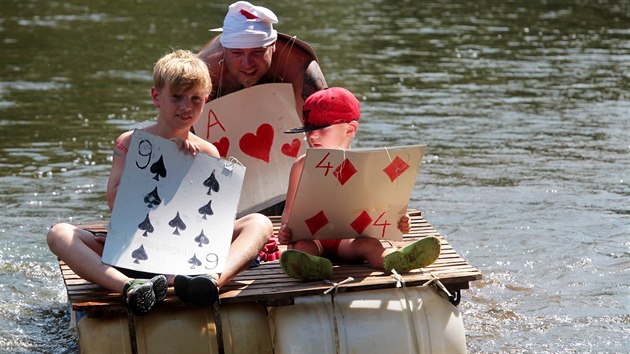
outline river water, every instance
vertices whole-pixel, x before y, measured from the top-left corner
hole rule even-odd
[[[298,2],[282,0],[262,3],[274,10],[281,21],[275,28],[308,41],[317,52],[329,85],[347,87],[361,99],[363,118],[354,147],[388,146],[423,143],[429,145],[409,207],[417,208],[484,277],[462,293],[462,309],[469,353],[533,353],[629,352],[630,309],[630,2],[624,0],[398,1],[364,0]],[[77,353],[76,336],[66,315],[66,296],[55,258],[48,250],[44,239],[49,225],[62,221],[75,222],[109,218],[105,195],[113,140],[121,131],[149,123],[155,112],[149,97],[152,63],[171,48],[199,49],[210,37],[209,28],[220,27],[229,2],[177,1],[51,1],[1,1],[0,6],[0,199],[0,353]]]

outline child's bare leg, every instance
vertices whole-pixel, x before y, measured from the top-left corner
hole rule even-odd
[[[213,274],[207,274],[196,276],[179,275],[175,277],[173,283],[176,294],[183,301],[190,302],[199,307],[206,307],[215,303],[219,295],[219,288],[228,283],[242,271],[247,269],[271,237],[273,229],[271,221],[265,216],[261,214],[249,214],[235,221],[233,236],[225,266],[220,276]]]
[[[102,263],[101,255],[103,250],[103,244],[96,241],[93,234],[88,231],[81,229],[69,224],[55,224],[49,231],[47,237],[48,245],[51,251],[61,259],[79,276],[93,283],[98,284],[111,291],[116,292],[122,292],[124,286],[130,279],[112,266]]]
[[[361,237],[353,239],[343,239],[339,245],[338,252],[339,257],[344,260],[354,262],[358,262],[367,261],[370,265],[372,267],[376,269],[384,269],[383,260],[386,255],[394,251],[393,249],[387,249],[382,245],[380,241],[374,238],[366,237]]]
[[[248,268],[253,260],[257,257],[260,251],[265,245],[271,237],[273,230],[273,226],[269,218],[261,214],[249,214],[235,221],[235,225],[233,235],[233,240],[228,253],[228,257],[224,269],[217,282],[218,286],[221,287],[230,281],[242,271]]]
[[[297,250],[316,256],[323,256],[323,250],[321,246],[317,241],[313,240],[299,240],[294,243],[289,245],[287,249],[292,249]]]
[[[137,315],[147,314],[155,305],[166,297],[167,291],[167,279],[161,275],[156,276],[150,280],[135,280],[131,279],[113,267],[103,263],[101,257],[104,244],[98,241],[92,233],[69,224],[57,224],[52,227],[47,236],[48,245],[52,252],[60,258],[79,276],[91,282],[99,285],[113,292],[120,292],[124,297],[130,310]]]

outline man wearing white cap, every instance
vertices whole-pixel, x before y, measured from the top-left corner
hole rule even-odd
[[[317,62],[317,57],[310,46],[294,37],[279,33],[273,28],[273,24],[278,23],[276,15],[270,10],[261,6],[255,6],[245,1],[238,1],[229,6],[228,12],[224,20],[223,33],[209,42],[198,54],[210,67],[213,86],[210,100],[258,84],[283,82],[292,84],[296,101],[296,108],[300,115],[304,100],[314,92],[327,87],[325,79]]]

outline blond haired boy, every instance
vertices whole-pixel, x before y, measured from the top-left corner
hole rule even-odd
[[[177,50],[160,58],[154,66],[151,96],[158,113],[156,122],[141,129],[150,133],[175,142],[182,152],[194,155],[200,152],[219,157],[216,147],[190,131],[192,126],[199,118],[212,87],[208,69],[205,63],[190,51]],[[145,314],[166,297],[168,284],[174,281],[173,276],[156,275],[119,269],[103,263],[101,259],[106,235],[92,232],[66,223],[53,225],[47,236],[48,245],[52,252],[65,262],[76,274],[111,291],[121,292],[130,311],[137,315]],[[199,306],[209,306],[217,300],[219,287],[234,278],[241,270],[245,269],[271,236],[272,224],[268,218],[260,214],[251,214],[235,221],[232,243],[224,271],[219,277],[201,276],[197,277],[177,276],[176,292],[179,297]],[[112,166],[107,186],[107,199],[110,211],[114,205],[133,131],[128,131],[121,134],[115,141]],[[131,274],[150,279],[132,279]]]

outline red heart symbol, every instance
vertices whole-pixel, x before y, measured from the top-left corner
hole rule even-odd
[[[223,137],[218,141],[213,143],[213,144],[217,149],[221,157],[227,157],[227,155],[230,143],[228,138],[227,137]]]
[[[269,158],[274,136],[274,132],[273,127],[269,124],[266,123],[259,126],[255,134],[251,133],[247,133],[242,136],[239,142],[240,149],[246,154],[250,156],[264,161],[269,163]]]
[[[281,152],[287,156],[296,158],[301,145],[301,143],[299,139],[294,139],[290,144],[288,143],[283,144],[281,148]]]

